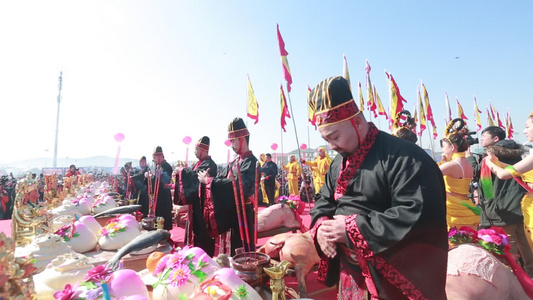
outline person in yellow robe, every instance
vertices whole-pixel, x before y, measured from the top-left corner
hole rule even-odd
[[[461,128],[457,130],[452,128],[455,120],[452,120],[448,126],[446,132],[446,138],[441,139],[441,145],[445,161],[439,166],[444,176],[446,192],[446,207],[447,211],[446,216],[448,229],[455,227],[468,226],[476,231],[480,222],[479,209],[468,197],[470,183],[473,177],[473,168],[467,160],[465,156],[465,151],[469,148],[469,144],[464,136],[468,131],[466,127]]]
[[[298,179],[301,174],[302,170],[299,163],[296,160],[295,155],[291,155],[289,163],[286,165],[282,165],[283,169],[288,171],[287,178],[288,183],[289,195],[299,195],[299,192]]]
[[[313,177],[315,193],[317,193],[324,184],[325,182],[325,176],[331,164],[332,160],[327,154],[324,147],[320,147],[317,149],[318,155],[314,161],[307,161],[302,157],[301,162],[311,167]]]
[[[262,199],[263,205],[268,205],[269,203],[263,180],[261,180],[260,183],[260,185],[262,193]],[[266,157],[264,153],[261,153],[259,158],[260,168],[261,166],[262,168],[266,161]],[[264,173],[261,173],[261,178],[264,178]]]

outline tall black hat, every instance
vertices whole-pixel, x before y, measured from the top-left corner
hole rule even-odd
[[[162,147],[160,146],[156,146],[154,149],[153,154],[162,154],[163,150],[162,152]]]
[[[342,122],[356,115],[360,112],[353,99],[353,98],[348,81],[343,76],[339,76],[329,78],[319,83],[308,96],[308,103],[315,112],[317,127],[321,127]]]
[[[207,151],[209,150],[210,142],[210,141],[209,137],[205,136],[201,137],[203,138],[200,138],[196,145],[196,147]]]
[[[249,133],[245,124],[242,118],[236,118],[229,124],[228,129],[228,139],[230,140],[237,139],[242,137],[249,136]]]

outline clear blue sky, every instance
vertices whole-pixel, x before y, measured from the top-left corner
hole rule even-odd
[[[528,76],[533,64],[532,53],[533,20],[530,15],[533,5],[530,1],[419,1],[264,1],[129,1],[1,1],[0,6],[0,96],[3,130],[0,164],[35,157],[53,157],[59,71],[63,70],[63,80],[58,157],[80,158],[96,155],[115,156],[118,147],[112,136],[121,131],[126,137],[121,145],[123,157],[149,156],[156,145],[161,145],[169,160],[184,159],[186,146],[181,140],[189,135],[195,143],[203,134],[211,137],[212,156],[219,164],[226,161],[227,124],[235,117],[246,116],[247,73],[250,77],[259,105],[259,124],[248,121],[252,149],[255,153],[270,152],[272,142],[281,145],[279,87],[283,80],[276,34],[276,22],[284,38],[293,80],[290,98],[300,142],[315,147],[323,143],[318,133],[307,125],[307,84],[312,87],[325,78],[342,74],[342,55],[346,53],[352,85],[365,81],[365,58],[372,66],[371,78],[386,107],[389,101],[385,70],[392,72],[407,102],[406,109],[413,110],[421,78],[427,87],[440,136],[444,130],[445,92],[449,94],[453,116],[457,114],[455,98],[459,99],[469,119],[471,129],[475,128],[473,95],[482,110],[483,127],[487,126],[486,108],[490,100],[503,117],[509,108],[519,142],[526,142],[522,132],[526,118],[533,108]],[[287,133],[283,134],[284,151],[289,151],[297,147],[292,120],[288,120]],[[424,132],[423,146],[428,147],[428,135]],[[387,131],[386,121],[381,119],[378,124]]]

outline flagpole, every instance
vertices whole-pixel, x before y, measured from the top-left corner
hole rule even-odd
[[[310,135],[309,131],[310,133],[309,126],[307,123],[307,127],[308,139],[308,147],[311,147],[310,140]]]
[[[279,196],[282,196],[284,195],[285,191],[284,176],[283,168],[284,166],[285,165],[283,160],[284,156],[283,136],[283,129],[281,128],[280,127],[281,145],[281,186]],[[283,195],[282,195],[281,191],[283,191],[284,192]]]
[[[248,103],[249,101],[248,96],[249,98],[248,91],[248,84],[249,78],[248,74],[246,74],[247,78],[246,87],[246,91],[245,96],[246,94],[245,101],[245,117],[245,124],[248,129]]]
[[[289,106],[290,107],[293,124],[295,133],[295,138],[297,143],[297,147],[299,156],[299,160],[301,157],[300,145],[299,141],[296,127],[295,122],[295,117],[293,112],[291,99],[290,96],[289,88],[287,86],[287,90]]]
[[[428,129],[427,131],[430,143],[432,153],[433,157],[433,158],[436,162],[436,158],[434,148],[433,137],[431,133],[428,131],[430,131],[429,128],[430,126],[433,132],[433,124],[430,122],[426,124],[427,129]]]

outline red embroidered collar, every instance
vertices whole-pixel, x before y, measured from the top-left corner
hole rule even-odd
[[[369,130],[367,134],[362,142],[353,154],[346,158],[343,158],[343,166],[341,166],[338,177],[334,197],[336,201],[345,194],[348,185],[355,175],[355,174],[360,167],[366,156],[373,145],[376,139],[376,137],[379,131],[373,123],[369,121]]]
[[[247,157],[251,156],[252,155],[252,151],[248,151],[246,152],[239,156],[241,157],[239,159],[240,161]]]
[[[200,165],[200,164],[206,160],[210,159],[211,158],[210,156],[206,156],[203,160],[199,160],[193,169],[194,170],[196,170]]]

